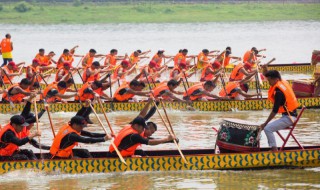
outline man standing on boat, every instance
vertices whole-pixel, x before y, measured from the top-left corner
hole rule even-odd
[[[19,150],[19,146],[25,145],[26,143],[30,142],[33,138],[37,136],[41,136],[41,132],[36,131],[21,139],[19,134],[24,128],[24,127],[29,125],[29,123],[26,123],[24,117],[20,115],[15,115],[10,118],[10,123],[5,126],[0,132],[0,160],[35,160],[37,159],[33,152],[32,151],[27,149],[23,150]]]
[[[10,34],[6,34],[4,40],[3,38],[0,44],[0,54],[2,54],[3,60],[3,64],[0,66],[2,67],[6,65],[7,65],[8,62],[13,61],[12,50],[13,52],[13,43],[11,41],[11,36]]]
[[[277,131],[291,126],[296,119],[297,115],[297,110],[299,104],[293,91],[292,88],[287,81],[281,79],[281,75],[278,71],[274,70],[267,71],[267,67],[265,66],[263,67],[264,71],[263,74],[267,79],[270,85],[270,88],[268,92],[268,98],[273,104],[273,108],[269,116],[266,121],[262,124],[260,126],[261,129],[264,130],[267,137],[269,146],[271,147],[272,151],[277,151],[276,139],[273,133]],[[275,116],[277,113],[281,113],[282,117],[272,122],[270,122]]]
[[[113,138],[110,136],[105,134],[93,133],[83,130],[87,125],[86,119],[81,116],[75,116],[71,118],[69,123],[63,126],[55,137],[50,150],[50,153],[53,159],[57,159],[78,158],[88,158],[92,157],[90,153],[87,149],[73,149],[79,143],[93,143],[104,142]]]

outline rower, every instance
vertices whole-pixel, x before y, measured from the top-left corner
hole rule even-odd
[[[143,134],[144,130],[148,128],[147,124],[145,119],[139,116],[138,116],[128,125],[127,125],[121,130],[120,131],[114,140],[114,143],[117,147],[123,157],[133,157],[135,156],[135,152],[138,146],[142,144],[151,145],[156,145],[166,143],[171,141],[174,139],[171,135],[165,138],[159,139],[150,139],[143,137]],[[110,154],[115,156],[116,154],[114,147],[110,144],[109,149]]]
[[[167,66],[166,65],[159,68],[158,67],[156,62],[154,61],[150,61],[148,65],[143,67],[140,72],[134,79],[136,79],[140,81],[147,82],[147,80],[145,75],[146,73],[149,81],[159,82],[158,78],[162,76],[161,75],[167,68]]]
[[[123,60],[120,65],[121,66],[116,67],[115,71],[114,69],[113,77],[111,78],[116,79],[119,77],[121,79],[125,79],[125,76],[130,74],[134,71],[134,67],[131,67],[130,69],[130,65],[129,61],[125,60]]]
[[[25,123],[29,124],[25,127],[23,129],[19,134],[20,138],[24,138],[30,135],[30,131],[33,127],[36,122],[36,116],[32,113],[31,112],[31,102],[34,97],[35,99],[35,95],[31,95],[27,100],[23,110],[21,114],[25,119]],[[36,148],[40,148],[44,150],[50,150],[50,146],[45,146],[47,145],[39,144],[33,137],[29,142],[30,144]],[[46,110],[44,109],[42,109],[38,114],[38,119],[40,119]]]
[[[286,80],[282,80],[280,73],[276,70],[272,70],[268,71],[266,66],[263,66],[263,74],[267,79],[270,85],[270,88],[268,92],[268,98],[273,104],[273,108],[269,116],[266,121],[262,124],[260,126],[261,129],[264,130],[267,137],[269,146],[271,147],[272,151],[277,151],[277,147],[275,137],[273,133],[279,130],[284,129],[291,126],[297,118],[297,109],[299,104],[293,91],[292,88]],[[277,113],[282,113],[282,118],[270,122],[276,115]]]
[[[173,58],[174,62],[174,67],[178,67],[181,62],[185,63],[187,67],[188,66],[189,68],[190,63],[189,59],[187,62],[187,57],[188,51],[187,49],[183,49],[180,53],[180,50],[179,53],[175,55],[174,60]]]
[[[41,72],[44,70],[50,69],[53,67],[49,66],[40,66],[39,60],[35,59],[33,59],[32,64],[28,66],[27,65],[26,72],[26,78],[30,80],[34,77],[36,77],[37,74],[40,74],[41,75]],[[41,76],[37,76],[36,82],[37,81],[41,82],[42,80],[42,78],[44,78],[48,76],[50,76],[50,74],[46,74],[48,75],[45,75],[41,77]]]
[[[207,65],[210,63],[209,57],[211,57],[216,56],[211,54],[218,51],[210,51],[210,53],[208,49],[204,49],[198,54],[197,59],[197,69],[202,69]]]
[[[172,79],[179,80],[181,77],[183,73],[186,70],[187,66],[186,62],[182,61],[178,64],[178,67],[175,67],[171,70],[170,75],[170,79]],[[188,78],[192,76],[194,74],[195,74],[196,71],[193,72],[189,74],[186,73],[186,77],[188,77]]]
[[[170,58],[170,56],[165,56],[164,53],[165,50],[161,49],[159,49],[157,53],[152,57],[151,61],[154,61],[156,64],[158,69],[159,68],[162,66],[162,59],[165,58]]]
[[[219,62],[215,61],[214,62],[210,64],[210,63],[205,66],[204,67],[202,70],[200,80],[202,82],[213,80],[216,75],[217,77],[222,69],[221,64]]]
[[[29,96],[34,93],[31,91],[29,91],[29,88],[31,84],[31,81],[26,78],[24,78],[18,83],[12,85],[8,87],[7,92],[4,93],[2,97],[2,102],[5,103],[11,102],[16,103],[20,103],[22,102],[24,97]]]
[[[254,69],[252,71],[252,64],[248,63],[239,63],[232,71],[230,75],[229,81],[240,81],[244,79],[244,77],[249,78],[253,77],[256,73],[257,75],[258,70]],[[243,91],[248,92],[249,88],[249,85],[246,83],[241,82],[241,88]]]
[[[126,82],[125,82],[118,88],[114,94],[114,99],[112,100],[119,102],[125,102],[130,101],[128,102],[134,101],[134,102],[138,101],[133,97],[136,95],[140,96],[144,96],[148,97],[150,93],[149,91],[142,91],[145,87],[145,83],[143,82],[139,82],[138,80],[134,79],[129,84]]]
[[[90,48],[89,53],[88,52],[84,58],[83,57],[82,64],[83,68],[86,68],[91,66],[93,62],[95,57],[100,57],[105,55],[100,54],[96,54],[96,50],[95,49],[91,49]]]
[[[79,143],[88,143],[92,144],[93,143],[104,142],[113,138],[106,134],[93,133],[83,130],[87,125],[86,119],[80,116],[75,116],[71,118],[69,123],[60,128],[59,132],[55,137],[53,141],[52,145],[50,149],[50,153],[53,159],[57,159],[80,158],[91,158],[92,156],[87,149],[73,149]]]
[[[183,94],[183,99],[186,100],[197,101],[195,100],[202,101],[207,101],[209,100],[205,97],[209,97],[219,99],[227,99],[227,97],[220,97],[216,95],[209,93],[211,92],[215,89],[216,85],[214,81],[205,81],[207,82],[202,82],[194,85],[187,89],[187,92]],[[217,80],[219,76],[215,79]]]
[[[53,63],[57,64],[56,63],[52,58],[55,56],[55,53],[52,51],[49,52],[49,54],[45,55],[45,50],[43,49],[39,49],[39,53],[35,56],[35,59],[39,60],[40,67],[41,66],[49,66]]]
[[[72,67],[71,63],[68,62],[64,62],[63,65],[63,67],[59,68],[56,74],[55,78],[55,82],[58,82],[64,78],[65,79],[66,79],[66,75],[68,75],[70,70]]]
[[[226,47],[225,51],[224,51],[217,57],[215,61],[219,62],[222,66],[223,64],[223,67],[225,67],[229,65],[231,59],[236,59],[240,61],[241,61],[241,57],[232,56],[232,54],[231,47],[227,46],[229,47]]]
[[[29,125],[29,124],[25,122],[25,118],[23,116],[19,115],[15,115],[10,118],[10,123],[5,126],[0,132],[0,160],[4,161],[5,160],[35,160],[37,159],[32,150],[24,149],[26,150],[19,149],[19,146],[25,145],[26,143],[30,142],[33,138],[37,136],[41,136],[41,132],[36,131],[30,134],[26,137],[22,138],[19,137],[19,133],[22,132],[22,131],[24,127]]]
[[[53,103],[60,102],[66,103],[68,102],[63,99],[67,99],[75,96],[79,93],[74,93],[66,95],[65,93],[66,93],[68,86],[67,88],[67,83],[64,81],[59,81],[61,82],[49,84],[45,89],[44,89],[42,97],[41,95],[41,100],[46,100],[47,103]]]
[[[130,69],[133,65],[138,64],[141,58],[149,58],[142,55],[144,55],[152,51],[150,50],[143,52],[141,50],[137,50],[135,51],[130,55],[129,59],[129,63],[130,63],[129,67]]]
[[[181,102],[186,102],[186,100],[181,99],[174,95],[174,94],[179,95],[185,94],[183,92],[175,91],[175,89],[179,86],[181,81],[182,81],[182,77],[181,79],[178,83],[178,81],[174,79],[172,79],[166,83],[165,82],[161,83],[161,84],[153,89],[154,99],[155,97],[157,99],[161,97],[163,99],[169,101],[175,100]]]
[[[79,47],[80,46],[76,46],[74,47],[69,51],[68,49],[64,49],[63,52],[59,58],[57,62],[57,67],[59,70],[62,66],[63,68],[64,63],[66,62],[70,63],[71,66],[74,60],[73,56],[75,52],[75,49]]]
[[[109,54],[107,54],[104,62],[104,66],[108,68],[114,68],[116,65],[118,59],[117,58],[118,50],[116,49],[111,49]]]
[[[240,81],[229,81],[225,88],[222,88],[219,94],[221,97],[225,97],[229,96],[231,99],[240,100],[245,100],[245,98],[250,98],[255,96],[259,96],[263,95],[259,92],[260,93],[250,94],[249,94],[241,89],[241,84],[246,83],[248,80],[248,78],[246,78]]]
[[[252,47],[251,50],[246,51],[243,57],[243,63],[250,63],[253,67],[256,63],[257,59],[257,57],[261,57],[265,58],[265,56],[263,55],[259,55],[259,52],[264,51],[266,51],[266,49],[263,49],[259,50],[255,47]]]
[[[83,85],[79,90],[78,88],[78,94],[80,94],[75,97],[76,102],[77,101],[83,102],[88,99],[89,99],[93,101],[95,99],[101,97],[99,98],[105,99],[109,101],[113,100],[108,96],[108,95],[104,93],[102,88],[103,86],[102,82],[100,81],[94,81],[92,82],[88,82],[84,84]],[[80,100],[79,98],[80,96]]]
[[[99,80],[100,78],[100,73],[102,72],[100,68],[100,63],[98,61],[94,61],[90,67],[86,67],[84,70],[82,78],[83,78],[83,82],[85,83],[86,82],[92,82],[96,80]]]
[[[26,62],[22,62],[18,64],[14,63],[16,62],[10,61],[9,63],[1,68],[1,77],[3,78],[3,82],[6,84],[10,84],[10,80],[12,82],[15,76],[20,76],[22,72],[22,70],[19,71],[21,72],[14,72],[19,70],[18,66],[23,64]],[[9,76],[9,80],[8,78]]]

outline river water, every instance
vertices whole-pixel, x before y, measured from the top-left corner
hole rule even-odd
[[[70,48],[76,45],[80,46],[77,53],[84,54],[91,48],[95,48],[99,53],[105,54],[112,48],[118,48],[119,54],[130,53],[137,49],[147,50],[151,49],[154,54],[158,48],[165,48],[168,55],[173,55],[181,48],[188,48],[191,54],[197,54],[204,48],[221,50],[227,46],[232,46],[234,55],[242,56],[245,51],[253,46],[260,48],[268,48],[266,54],[268,58],[277,57],[277,63],[309,62],[312,50],[319,49],[320,39],[320,22],[307,22],[287,21],[285,22],[254,22],[173,24],[116,24],[82,25],[6,25],[0,24],[0,36],[11,32],[14,45],[14,59],[18,62],[23,60],[30,62],[39,48],[44,48],[48,51],[54,50],[59,56],[64,48]],[[130,172],[106,174],[79,174],[75,175],[63,174],[47,174],[30,171],[18,171],[0,175],[0,189],[161,189],[227,189],[231,188],[246,189],[315,189],[320,188],[320,167],[311,169],[243,171],[196,171],[162,172]],[[195,148],[212,148],[215,144],[216,135],[211,127],[219,128],[219,123],[225,118],[236,118],[261,123],[268,117],[269,110],[257,111],[223,112],[189,112],[169,110],[170,118],[176,133],[180,140],[180,145],[182,149]],[[320,113],[319,109],[306,110],[295,132],[296,136],[303,145],[319,145]],[[137,112],[113,112],[108,115],[114,130],[118,131],[139,113]],[[40,119],[40,127],[42,131],[41,142],[50,146],[53,137],[50,129],[47,114]],[[52,114],[54,126],[56,131],[76,113],[60,113]],[[80,146],[93,151],[102,151],[107,149],[109,142]],[[157,114],[151,119],[159,124],[159,129],[153,137],[165,137],[167,134]],[[143,146],[143,149],[174,149],[173,143],[156,146]],[[0,114],[0,122],[3,126],[12,115],[9,114]],[[300,77],[307,78],[309,74],[288,74],[289,79]],[[91,125],[87,130],[97,132],[103,132],[98,125]],[[261,147],[267,146],[266,137],[262,132]],[[32,148],[36,153],[40,151],[26,144],[25,148]],[[97,123],[96,119],[91,115],[92,120]],[[291,140],[288,145],[294,145]],[[280,138],[276,141],[280,143]]]

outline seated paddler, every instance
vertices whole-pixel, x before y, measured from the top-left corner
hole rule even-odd
[[[69,123],[60,128],[59,132],[55,137],[53,141],[52,145],[50,149],[50,153],[53,159],[57,159],[80,158],[88,158],[93,157],[87,149],[79,149],[73,148],[80,143],[95,143],[104,142],[108,140],[111,140],[111,136],[105,134],[95,133],[90,132],[83,130],[87,125],[86,119],[81,116],[75,116],[71,118]]]
[[[148,97],[150,93],[150,91],[142,91],[145,87],[145,83],[143,82],[139,82],[139,81],[135,79],[130,82],[131,83],[123,82],[120,86],[115,92],[114,95],[114,101],[119,102],[135,102],[137,101],[134,96],[136,95],[139,96],[143,96]]]
[[[19,147],[26,144],[31,141],[34,137],[39,136],[41,136],[41,132],[36,131],[32,133],[25,137],[21,138],[20,135],[24,128],[30,124],[25,122],[26,121],[24,117],[20,115],[15,115],[10,118],[10,123],[3,127],[0,132],[0,160],[36,160],[37,158],[32,151],[33,150],[23,149],[19,149]]]
[[[142,144],[151,145],[156,145],[166,143],[171,141],[175,138],[170,135],[168,137],[159,139],[149,139],[145,137],[143,132],[148,128],[147,124],[145,119],[139,116],[138,116],[128,125],[121,129],[114,140],[114,142],[123,157],[134,157],[136,149]],[[111,155],[116,155],[115,149],[111,144],[109,147],[109,151]]]

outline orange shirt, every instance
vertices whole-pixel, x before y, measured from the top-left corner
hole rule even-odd
[[[134,56],[134,54],[133,52],[130,56],[129,61],[131,65],[129,66],[133,66],[132,65],[137,63],[141,60],[140,59],[137,55],[137,57]]]
[[[116,66],[116,61],[117,63],[116,56],[117,55],[108,54],[106,57],[104,64],[105,65],[107,65],[107,60],[110,64],[110,66],[114,66],[112,67]]]
[[[4,38],[1,42],[0,47],[1,45],[1,52],[4,53],[11,52],[12,50],[11,40],[6,38]]]
[[[63,67],[64,62],[68,62],[72,64],[72,63],[74,60],[73,55],[68,55],[62,54],[59,58],[57,64],[57,68],[59,68]]]
[[[246,63],[244,62],[252,63],[257,60],[256,56],[254,54],[253,56],[251,50],[247,50],[249,51],[246,51],[243,57],[243,62]]]
[[[181,53],[180,53],[176,54],[176,56],[174,58],[174,66],[178,66],[179,63],[182,62],[186,62],[186,56]],[[179,61],[180,59],[180,62]]]
[[[156,54],[152,57],[152,61],[155,61],[157,65],[157,67],[161,67],[162,59],[163,58],[158,56],[160,55]]]
[[[205,67],[208,63],[207,61],[209,60],[208,57],[209,56],[207,56],[202,52],[201,51],[197,57],[198,62],[197,63],[197,68],[198,68],[200,69]]]

